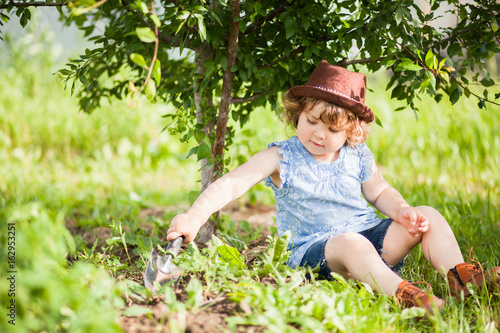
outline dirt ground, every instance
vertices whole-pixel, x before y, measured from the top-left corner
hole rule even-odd
[[[124,331],[129,333],[150,332],[195,332],[218,333],[230,330],[225,318],[250,310],[233,302],[228,301],[224,295],[210,295],[205,303],[197,313],[181,312],[170,314],[168,306],[162,296],[157,296],[151,301],[145,302],[140,300],[128,299],[126,308],[122,312],[127,308],[133,306],[145,307],[151,310],[151,314],[135,316],[120,316],[117,322]],[[245,255],[247,259],[252,257],[254,253],[262,251],[267,243],[265,238],[269,233],[269,226],[274,225],[275,210],[274,206],[254,206],[237,201],[223,210],[221,214],[228,214],[233,221],[247,220],[254,227],[262,226],[261,237],[249,246],[249,251]],[[79,235],[88,246],[92,246],[97,238],[99,246],[105,245],[105,240],[113,236],[110,229],[106,227],[99,227],[89,230],[85,230],[79,227],[74,222],[68,221],[67,226],[73,235]],[[150,216],[164,217],[164,208],[154,207],[143,210],[139,216],[140,219]],[[183,291],[189,281],[180,281],[174,290],[178,300],[182,301],[187,299],[187,292]],[[248,326],[239,326],[237,332],[254,333],[263,332],[264,327]],[[143,274],[139,272],[134,276],[126,277],[143,285]],[[175,320],[169,322],[170,316],[175,316]],[[124,250],[123,259],[126,260],[126,254]]]

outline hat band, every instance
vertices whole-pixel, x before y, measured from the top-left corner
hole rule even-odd
[[[348,98],[354,101],[359,102],[359,101],[351,97],[346,94],[341,92],[334,89],[324,87],[320,86],[313,85],[312,87],[320,89],[329,91],[343,96],[344,97]]]

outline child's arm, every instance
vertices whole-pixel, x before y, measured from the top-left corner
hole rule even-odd
[[[371,176],[366,182],[362,183],[362,191],[366,200],[381,212],[393,220],[400,223],[405,226],[410,234],[414,236],[421,232],[426,232],[428,229],[428,222],[427,217],[418,210],[418,208],[412,207],[406,202],[399,192],[390,185],[383,177],[376,166],[375,162],[373,162],[373,172]]]
[[[201,227],[209,218],[212,214],[221,209],[230,202],[238,198],[245,193],[252,187],[272,174],[279,175],[279,163],[281,156],[279,153],[279,147],[276,146],[257,153],[248,161],[220,178],[211,184],[197,199],[188,211],[184,214],[177,215],[172,221],[167,233],[167,240],[171,240],[183,235],[185,238],[185,242],[191,242],[195,237]]]

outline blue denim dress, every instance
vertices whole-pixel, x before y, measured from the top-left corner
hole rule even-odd
[[[369,148],[363,143],[354,148],[344,145],[341,149],[338,160],[328,163],[316,161],[295,136],[285,141],[270,143],[269,147],[278,146],[282,158],[280,162],[280,172],[281,184],[279,188],[274,185],[270,177],[266,178],[265,184],[273,189],[276,201],[277,213],[276,219],[278,233],[281,237],[288,229],[291,233],[291,240],[288,246],[292,252],[288,264],[292,268],[300,265],[302,258],[307,250],[314,242],[347,232],[359,232],[374,227],[382,221],[362,196],[361,189],[361,184],[369,179],[372,173],[373,158]]]

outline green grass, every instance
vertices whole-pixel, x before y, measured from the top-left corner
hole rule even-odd
[[[145,257],[153,244],[163,243],[168,220],[188,206],[189,192],[199,189],[199,167],[194,159],[184,160],[190,146],[161,131],[168,123],[162,116],[169,106],[147,104],[134,108],[121,101],[113,101],[92,115],[78,113],[77,103],[47,69],[53,67],[50,61],[36,61],[44,51],[30,56],[12,48],[13,56],[0,55],[7,60],[0,68],[0,88],[0,228],[2,277],[0,282],[1,306],[5,309],[9,300],[4,268],[7,263],[7,225],[12,222],[16,225],[17,311],[16,330],[21,331],[58,331],[83,332],[120,330],[115,321],[126,304],[135,304],[128,314],[164,325],[173,332],[180,331],[188,314],[199,314],[213,309],[205,301],[223,298],[225,303],[238,303],[238,310],[226,319],[228,331],[259,324],[271,332],[305,331],[410,332],[416,331],[461,332],[496,332],[500,324],[500,300],[498,294],[490,296],[482,290],[463,303],[447,298],[448,305],[439,317],[428,321],[413,320],[416,311],[400,311],[391,299],[374,294],[370,289],[351,281],[326,282],[320,281],[305,282],[303,270],[293,271],[284,266],[282,257],[257,256],[245,266],[226,255],[223,243],[201,252],[191,249],[177,260],[188,271],[181,282],[184,291],[182,303],[172,288],[166,288],[161,297],[169,309],[159,318],[145,308],[145,304],[155,305],[155,298],[134,281],[141,280]],[[486,110],[477,109],[476,101],[463,99],[452,107],[446,100],[438,104],[424,96],[419,104],[418,122],[411,111],[393,112],[401,104],[389,99],[383,88],[387,79],[378,75],[367,80],[374,90],[366,99],[383,123],[383,127],[374,125],[368,142],[385,177],[414,205],[430,205],[442,212],[452,226],[464,255],[473,245],[476,258],[488,267],[500,265],[500,202],[498,166],[500,162],[500,108],[489,105]],[[278,119],[268,110],[256,110],[249,124],[229,149],[233,168],[272,141],[287,138]],[[221,223],[220,238],[244,254],[241,260],[250,260],[252,244],[265,234],[246,223],[225,218]],[[420,250],[416,249],[410,256],[403,274],[406,279],[430,281],[437,296],[446,297],[445,284],[425,261]],[[242,198],[256,205],[273,203],[271,190],[260,184]],[[86,244],[82,235],[92,231],[101,231],[98,244]],[[159,215],[140,215],[151,207],[167,208]],[[2,331],[13,328],[2,313],[0,321]],[[67,231],[66,226],[72,228],[73,236]]]

